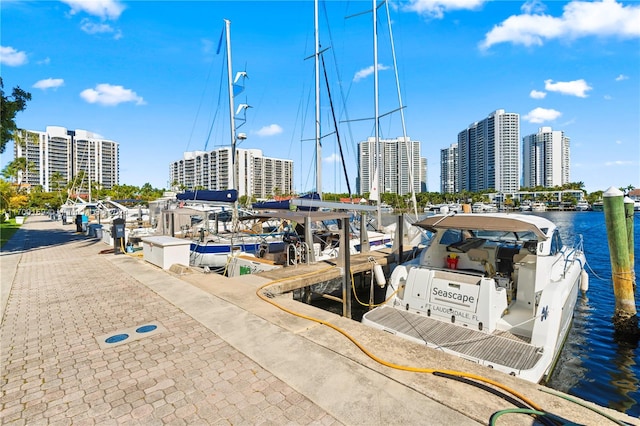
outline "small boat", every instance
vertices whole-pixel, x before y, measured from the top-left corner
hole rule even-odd
[[[491,204],[488,204],[480,202],[477,202],[472,205],[472,212],[475,213],[494,213],[498,211],[498,209],[495,205]]]
[[[543,381],[551,372],[571,325],[579,288],[586,291],[588,283],[581,237],[574,247],[564,246],[557,226],[545,218],[533,215],[497,213],[481,215],[467,214],[430,216],[414,224],[434,234],[430,243],[417,261],[397,266],[390,277],[386,303],[366,313],[361,320],[364,324],[535,383]]]
[[[589,203],[585,200],[581,200],[576,204],[575,209],[577,211],[587,211],[591,209],[591,207]]]
[[[534,212],[545,212],[547,209],[546,203],[540,202],[539,201],[537,202],[532,203],[531,207],[531,211]]]
[[[601,212],[604,211],[604,205],[602,200],[601,200],[594,202],[592,205],[592,211],[597,211]]]

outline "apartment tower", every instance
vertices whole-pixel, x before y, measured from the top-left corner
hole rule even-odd
[[[555,131],[550,127],[540,127],[537,133],[523,137],[523,186],[528,188],[539,187],[549,187],[561,186],[569,182],[570,176],[570,139],[565,135],[563,131]]]
[[[490,114],[487,118],[474,123],[458,134],[459,190],[467,190],[473,192],[478,192],[490,189],[500,192],[515,192],[519,190],[520,175],[519,166],[519,145],[520,141],[519,114],[515,113],[507,113],[502,108]]]

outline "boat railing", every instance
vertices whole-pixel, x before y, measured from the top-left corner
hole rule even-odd
[[[565,276],[567,270],[569,265],[575,261],[579,261],[581,268],[583,267],[581,259],[577,255],[584,252],[583,247],[583,234],[578,234],[574,242],[573,246],[569,249],[567,253],[563,253],[564,255],[565,263],[564,267],[563,276]]]

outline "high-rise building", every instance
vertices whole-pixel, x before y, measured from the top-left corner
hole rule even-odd
[[[493,112],[487,118],[473,124],[458,134],[459,172],[459,189],[475,192],[491,189],[501,192],[515,192],[519,190],[520,175],[519,168],[519,143],[520,139],[519,120],[519,113],[507,113],[501,109]]]
[[[523,137],[523,186],[529,188],[540,186],[543,187],[550,187],[561,186],[569,182],[570,176],[570,139],[565,135],[563,131],[554,130],[550,127],[540,127],[537,133]]]
[[[77,177],[82,172],[86,180],[80,185],[87,191],[90,183],[96,183],[106,189],[110,189],[119,183],[119,143],[105,139],[101,136],[85,130],[68,130],[64,127],[54,126],[47,126],[45,132],[25,130],[19,132],[14,147],[15,158],[25,157],[28,164],[35,166],[28,168],[26,175],[18,177],[20,183],[42,186],[44,191],[52,191],[55,184],[63,185]],[[59,182],[55,182],[57,178],[61,178]]]
[[[426,179],[422,172],[426,173],[426,167],[422,168],[422,161],[420,155],[420,142],[401,137],[394,139],[379,139],[377,146],[375,137],[369,137],[366,141],[359,142],[358,175],[358,192],[362,194],[370,192],[376,171],[378,171],[379,187],[380,193],[391,193],[402,195],[421,192],[422,181],[426,186]]]
[[[456,193],[460,192],[458,174],[459,174],[458,153],[458,144],[454,143],[447,148],[441,149],[440,162],[441,166],[440,193]]]
[[[427,158],[423,157],[420,159],[421,167],[420,192],[428,192],[428,162]]]
[[[236,163],[237,167],[237,188],[239,196],[247,196],[259,198],[267,198],[277,194],[291,194],[293,190],[293,162],[288,160],[264,157],[260,149],[237,149]],[[198,189],[219,190],[225,190],[234,188],[232,158],[231,147],[224,147],[205,152],[201,151],[185,152],[182,159],[170,164],[170,181],[172,186],[180,186],[190,190]]]

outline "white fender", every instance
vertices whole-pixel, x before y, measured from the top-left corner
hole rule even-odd
[[[583,293],[588,291],[589,283],[589,276],[586,270],[582,269],[581,273],[580,284],[580,289]]]
[[[381,288],[385,286],[386,284],[386,279],[381,265],[376,263],[373,268],[375,278],[377,283]]]
[[[401,287],[403,287],[395,296],[403,300],[404,294],[404,286],[408,275],[408,269],[403,265],[397,265],[394,269],[390,277],[389,284],[387,288],[387,293],[386,297],[387,299],[397,290]]]

